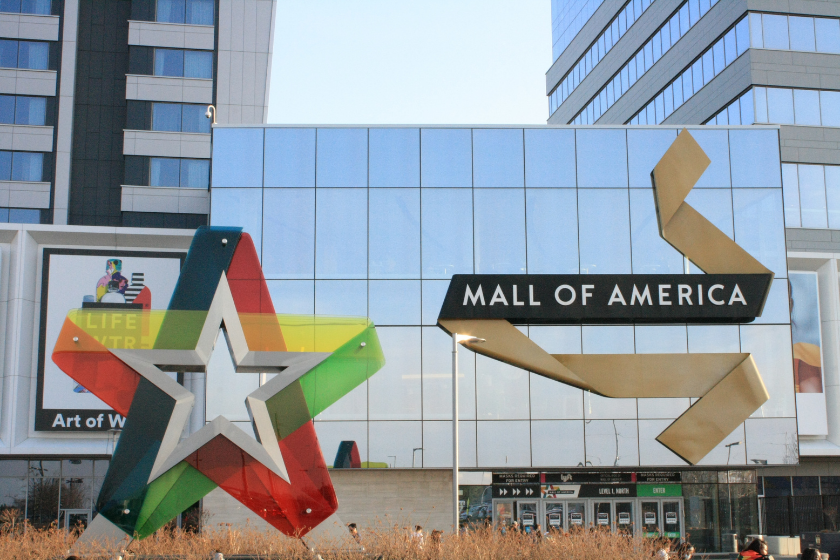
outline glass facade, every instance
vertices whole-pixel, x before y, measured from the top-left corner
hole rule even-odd
[[[367,315],[376,323],[387,363],[380,372],[316,418],[316,428],[328,462],[342,441],[356,440],[363,462],[399,467],[451,465],[451,341],[435,323],[450,277],[457,273],[682,273],[684,258],[659,237],[649,172],[674,139],[678,129],[468,128],[215,128],[213,133],[211,225],[241,226],[254,238],[277,312]],[[691,131],[713,162],[686,200],[777,275],[762,318],[749,325],[524,326],[520,329],[551,353],[751,352],[772,398],[703,460],[703,464],[751,465],[755,459],[777,465],[797,461],[784,450],[797,438],[789,318],[785,297],[775,297],[787,278],[778,130],[711,130],[699,127]],[[688,399],[605,399],[465,351],[460,352],[461,465],[466,468],[673,465],[685,464],[654,440],[656,435],[691,404]],[[725,442],[745,441],[728,456]]]
[[[551,0],[553,59],[556,60],[603,2],[603,0]],[[636,3],[640,3],[644,0],[631,0]],[[646,0],[646,4],[650,4],[651,0]]]

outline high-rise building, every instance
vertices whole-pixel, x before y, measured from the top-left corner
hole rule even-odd
[[[193,228],[208,222],[211,142],[211,119],[204,117],[209,105],[215,105],[217,123],[260,124],[266,119],[275,0],[1,0],[0,11],[0,221],[87,225]]]
[[[840,261],[840,77],[840,2],[779,3],[707,0],[579,0],[552,4],[554,61],[547,73],[548,124],[710,125],[707,132],[694,134],[709,154],[713,149],[736,159],[734,146],[727,147],[725,133],[712,125],[778,126],[782,172],[799,445],[799,468],[760,470],[759,496],[764,495],[762,514],[766,534],[794,534],[821,525],[804,521],[807,499],[819,511],[838,493],[829,462],[840,456],[840,408],[837,404],[840,381],[840,333],[835,318],[840,301],[837,272]],[[664,130],[628,129],[628,147],[636,143],[659,154],[669,147],[669,139],[655,137]],[[716,187],[737,186],[735,177],[708,178]],[[720,206],[720,220],[730,223],[733,210]]]

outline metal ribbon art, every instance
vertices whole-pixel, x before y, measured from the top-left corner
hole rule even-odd
[[[465,318],[467,310],[459,317],[450,304],[438,319],[438,325],[450,333],[468,334],[486,340],[481,343],[466,341],[465,346],[478,353],[581,389],[611,398],[699,398],[655,439],[690,464],[696,464],[770,398],[751,354],[745,353],[618,354],[551,355],[518,330],[509,320]],[[689,132],[684,128],[653,170],[652,177],[660,236],[707,273],[761,275],[769,278],[761,305],[769,290],[773,274],[725,234],[684,201],[711,162]],[[677,323],[695,322],[684,318]]]
[[[218,486],[285,535],[314,538],[313,528],[347,534],[336,514],[338,503],[314,428],[313,418],[379,370],[385,362],[373,323],[364,318],[276,315],[252,239],[238,228],[202,227],[196,232],[167,311],[86,307],[71,312],[65,321],[51,358],[65,373],[127,418],[96,503],[97,515],[77,544],[145,538]],[[269,373],[275,376],[247,397],[246,403],[256,439],[221,416],[182,440],[195,397],[165,372],[205,371],[216,342],[228,345],[237,374]]]

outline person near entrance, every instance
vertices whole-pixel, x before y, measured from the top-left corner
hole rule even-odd
[[[767,543],[762,539],[754,539],[751,543],[739,553],[738,560],[771,560],[774,558],[767,553],[769,552]]]

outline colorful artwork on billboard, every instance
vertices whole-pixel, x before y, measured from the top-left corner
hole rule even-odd
[[[803,435],[823,435],[827,434],[826,404],[824,394],[824,382],[822,362],[818,280],[817,274],[813,272],[789,272],[789,290],[794,367],[794,380],[796,396],[799,433]]]

